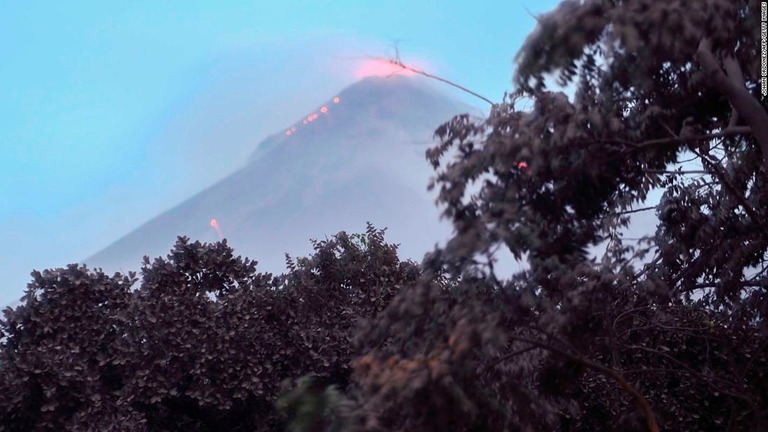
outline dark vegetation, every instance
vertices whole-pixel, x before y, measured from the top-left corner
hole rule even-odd
[[[398,261],[396,248],[371,226],[365,235],[342,234],[316,244],[312,256],[287,261],[288,271],[280,276],[257,273],[254,262],[234,256],[226,243],[199,244],[181,237],[167,259],[145,260],[138,287],[135,275],[110,275],[77,266],[35,273],[22,304],[0,321],[0,430],[7,431],[218,431],[289,430],[518,431],[768,431],[768,278],[766,260],[768,245],[768,117],[759,86],[759,2],[742,0],[658,1],[567,1],[544,18],[519,54],[515,93],[482,121],[459,115],[436,131],[442,143],[428,152],[445,215],[455,224],[455,237],[420,263]],[[654,210],[659,218],[655,234],[638,242],[620,237],[631,213]],[[502,246],[530,266],[504,281],[495,276],[491,255]],[[547,72],[577,86],[574,100],[543,85]],[[659,206],[640,209],[652,189],[664,190]],[[606,252],[595,260],[586,251],[601,244]],[[530,109],[516,110],[519,100],[528,100]],[[474,181],[480,184],[475,194],[465,192]]]

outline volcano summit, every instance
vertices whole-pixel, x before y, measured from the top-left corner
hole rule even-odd
[[[90,266],[103,268],[106,272],[137,270],[144,255],[154,257],[167,254],[178,236],[183,235],[195,240],[212,241],[224,236],[237,253],[259,261],[258,270],[282,273],[285,269],[284,253],[300,256],[311,252],[310,238],[322,239],[340,231],[363,232],[367,220],[379,228],[387,227],[387,241],[401,244],[400,257],[419,260],[439,242],[444,242],[450,233],[450,224],[439,221],[439,211],[426,187],[433,171],[425,157],[425,150],[432,144],[434,129],[454,115],[478,110],[450,98],[433,88],[421,77],[368,77],[333,95],[315,110],[261,142],[243,167],[222,180],[142,225],[85,261]]]

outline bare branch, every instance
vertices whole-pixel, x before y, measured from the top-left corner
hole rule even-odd
[[[645,207],[634,209],[618,212],[614,215],[623,215],[641,212],[651,210],[653,210],[657,208],[657,206],[647,206],[649,207]]]
[[[700,174],[711,175],[711,173],[707,171],[703,170],[644,170],[644,172],[654,174],[666,174],[685,175]]]
[[[493,101],[465,87],[454,82],[435,75],[433,75],[421,69],[410,66],[405,64],[399,59],[399,51],[394,59],[384,59],[388,62],[405,70],[407,70],[426,77],[432,79],[442,82],[461,90],[486,102],[492,106],[496,105]]]

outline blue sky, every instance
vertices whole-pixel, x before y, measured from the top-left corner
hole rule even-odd
[[[0,211],[0,237],[5,241],[0,257],[0,306],[20,297],[32,270],[61,266],[84,259],[147,220],[235,170],[265,136],[278,131],[356,79],[353,71],[368,56],[391,56],[397,43],[402,59],[460,83],[496,101],[510,88],[514,55],[535,24],[534,15],[553,9],[557,1],[396,1],[197,1],[69,2],[0,0]]]

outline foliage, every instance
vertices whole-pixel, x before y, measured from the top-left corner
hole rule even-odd
[[[757,1],[566,1],[543,18],[518,55],[517,90],[482,121],[459,115],[436,131],[441,143],[426,154],[438,173],[434,181],[445,216],[454,223],[455,236],[423,264],[425,272],[416,285],[406,290],[358,336],[367,354],[356,359],[354,428],[373,430],[481,430],[765,430],[768,426],[768,335],[766,279],[768,138],[765,134],[768,118],[758,92]],[[654,210],[658,217],[657,232],[636,242],[621,237],[632,213]],[[529,266],[508,280],[496,279],[492,256],[502,246]],[[547,89],[545,77],[554,72],[562,85],[575,85],[575,98]],[[434,284],[445,271],[455,281],[448,290]],[[664,193],[659,204],[643,208],[654,190]],[[526,100],[533,104],[526,112],[516,107]]]
[[[766,256],[768,249],[768,115],[758,89],[757,1],[751,0],[610,0],[567,0],[541,20],[517,57],[516,91],[481,121],[460,115],[436,130],[441,143],[426,153],[435,169],[439,203],[455,229],[453,238],[418,265],[398,260],[395,246],[384,243],[382,233],[370,227],[364,236],[343,234],[315,243],[312,257],[286,260],[288,272],[280,276],[257,273],[254,262],[234,257],[226,243],[204,245],[181,238],[167,259],[145,260],[140,288],[131,290],[135,275],[110,277],[76,266],[36,274],[23,304],[0,321],[0,430],[158,430],[433,431],[580,431],[605,430],[768,431],[768,286]],[[637,241],[622,236],[631,216],[644,211],[656,211],[656,232]],[[500,247],[528,265],[510,278],[498,279],[493,256]],[[547,88],[545,78],[553,74],[576,90],[573,98]]]
[[[345,426],[344,420],[340,414],[340,408],[345,402],[343,396],[334,385],[325,387],[322,382],[309,374],[297,380],[293,388],[289,384],[276,402],[276,406],[289,420],[288,430],[292,432],[309,431],[324,431],[333,432],[342,431]]]
[[[283,381],[316,374],[324,385],[348,386],[351,330],[356,320],[379,312],[402,284],[414,279],[419,269],[414,263],[398,261],[395,245],[384,243],[383,233],[369,225],[363,248],[343,232],[326,241],[314,243],[315,254],[295,264],[288,258],[289,272],[278,277],[257,272],[255,262],[235,256],[226,242],[203,244],[181,237],[167,258],[145,259],[139,288],[132,290],[136,276],[111,276],[76,265],[35,274],[20,307],[6,310],[0,325],[5,336],[0,347],[0,431],[52,430],[199,430],[272,430],[283,427],[284,419],[273,407]]]
[[[461,290],[462,334],[484,335],[484,343],[472,336],[475,359],[461,365],[439,356],[443,345],[459,327],[448,309],[426,288],[407,290],[374,322],[393,329],[396,322],[413,323],[415,317],[396,308],[400,305],[430,304],[419,318],[430,331],[409,336],[409,349],[401,354],[391,344],[375,348],[361,360],[359,405],[368,425],[389,430],[439,430],[434,414],[438,411],[461,430],[765,430],[768,425],[766,255],[766,165],[768,144],[762,131],[768,118],[758,94],[757,2],[716,0],[696,2],[616,1],[564,1],[557,10],[543,17],[518,56],[517,91],[481,122],[460,115],[436,130],[441,143],[426,154],[438,172],[431,187],[439,186],[439,201],[457,234],[425,264],[426,274],[447,271],[461,280],[458,286],[475,285]],[[654,189],[664,193],[657,207],[657,232],[634,244],[620,234]],[[494,277],[493,254],[501,246],[530,266],[507,281]],[[417,393],[448,374],[470,401],[483,407],[474,416],[452,389],[436,387]],[[574,100],[545,86],[545,75],[558,74],[562,85],[575,84]],[[424,365],[438,355],[442,375],[428,375]],[[516,109],[526,99],[533,104],[527,112]],[[500,354],[493,354],[501,340],[507,341]],[[486,391],[483,395],[471,390],[472,384]],[[597,260],[590,251],[606,250]],[[484,366],[494,359],[501,361],[491,368]],[[508,370],[525,371],[515,378]],[[485,299],[478,292],[493,293]]]

